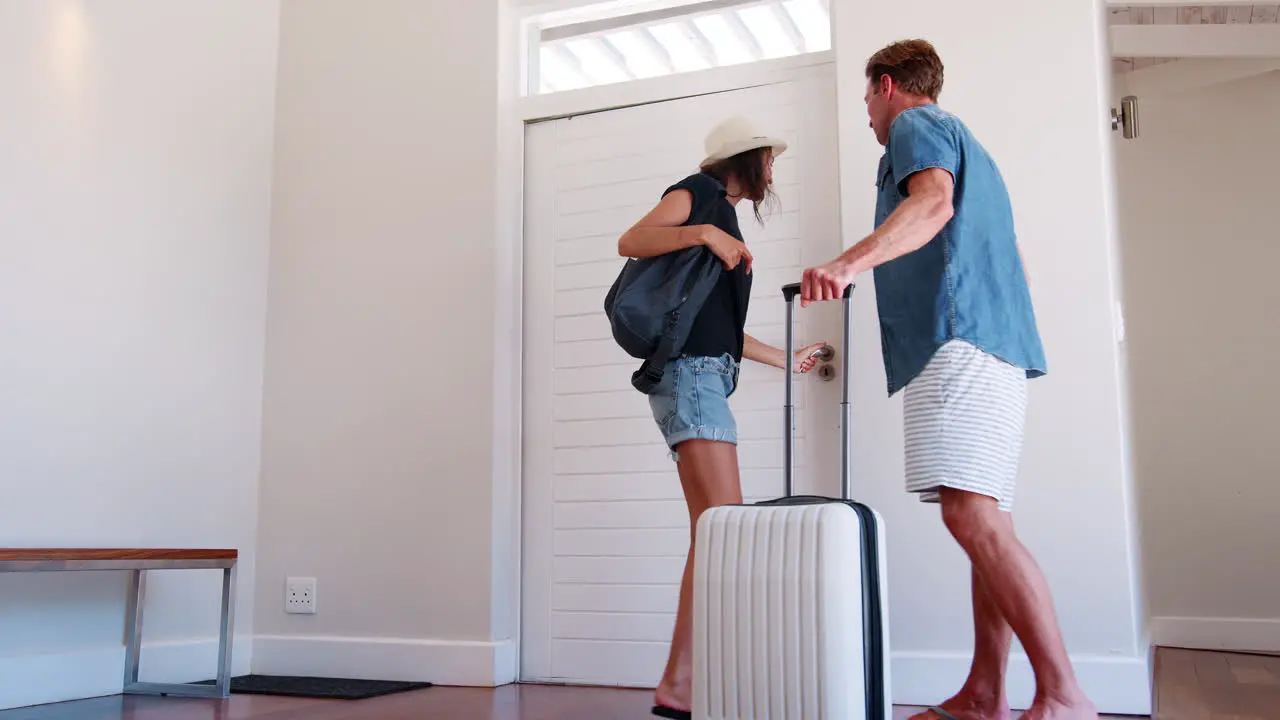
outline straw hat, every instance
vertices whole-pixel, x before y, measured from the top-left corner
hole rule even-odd
[[[704,168],[743,152],[764,147],[772,147],[775,157],[782,154],[788,147],[786,142],[779,138],[766,135],[752,122],[743,116],[735,116],[715,126],[708,134],[705,140],[705,149],[708,155],[699,166]]]

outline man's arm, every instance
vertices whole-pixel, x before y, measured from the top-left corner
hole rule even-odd
[[[947,170],[935,167],[919,171],[908,178],[908,196],[875,231],[826,265],[806,270],[802,280],[802,306],[814,301],[838,299],[856,276],[879,265],[918,250],[937,236],[954,215],[953,197],[955,180]]]
[[[929,168],[913,174],[908,181],[909,195],[877,230],[842,254],[841,259],[852,268],[855,275],[919,249],[937,236],[954,215],[953,195],[954,183],[950,173],[940,168]]]

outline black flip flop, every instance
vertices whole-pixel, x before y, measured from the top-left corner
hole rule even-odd
[[[692,720],[692,712],[680,710],[660,705],[655,705],[652,709],[652,714],[656,716],[673,720]]]

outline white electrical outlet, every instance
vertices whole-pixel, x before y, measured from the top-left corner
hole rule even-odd
[[[316,614],[316,594],[317,584],[315,578],[289,577],[286,582],[285,595],[285,612],[289,614]]]

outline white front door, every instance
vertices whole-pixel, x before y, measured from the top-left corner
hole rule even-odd
[[[747,333],[780,347],[784,340],[782,284],[798,281],[804,266],[829,259],[840,251],[834,67],[826,65],[799,70],[793,81],[539,123],[527,128],[525,239],[522,680],[654,687],[666,660],[689,537],[689,519],[676,473],[645,398],[628,383],[639,363],[614,345],[603,310],[603,298],[624,262],[617,254],[616,239],[658,201],[664,189],[697,169],[707,129],[728,116],[743,113],[789,141],[791,149],[774,164],[778,203],[761,227],[747,202],[740,205],[741,226],[756,263]],[[783,372],[746,361],[731,405],[739,425],[742,478],[747,502],[782,495]],[[796,493],[837,493],[839,382],[823,382],[815,372],[796,382],[797,430]],[[796,346],[824,339],[839,347],[839,305],[831,303],[803,310],[797,306]]]

